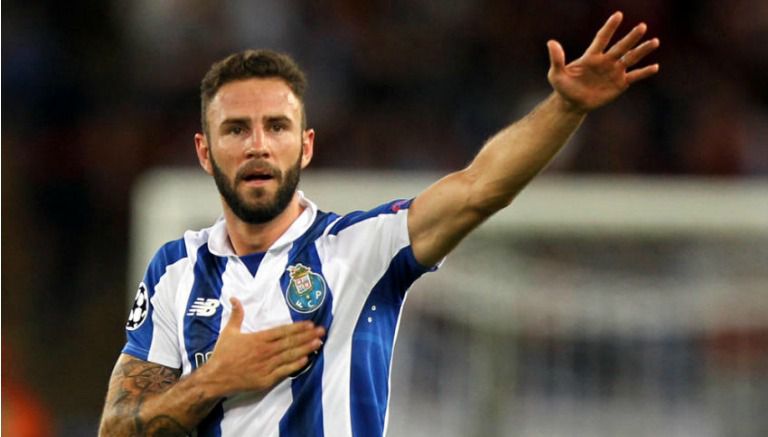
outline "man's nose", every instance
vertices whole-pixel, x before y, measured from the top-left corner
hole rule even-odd
[[[265,131],[261,128],[254,128],[247,142],[246,149],[246,154],[250,157],[262,157],[268,154],[268,150],[266,142]]]

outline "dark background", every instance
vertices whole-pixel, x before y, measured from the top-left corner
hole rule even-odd
[[[649,36],[659,36],[662,48],[647,61],[661,63],[661,74],[634,87],[616,102],[593,113],[550,171],[574,173],[740,177],[768,176],[768,2],[757,0],[662,1],[470,0],[446,1],[165,1],[2,2],[2,364],[4,420],[14,401],[28,397],[36,412],[48,415],[49,433],[60,435],[93,435],[111,368],[122,346],[127,290],[129,203],[133,183],[141,173],[158,166],[195,166],[192,137],[199,127],[198,84],[210,64],[230,52],[255,46],[289,51],[309,75],[307,102],[309,125],[318,131],[313,168],[456,170],[467,163],[490,134],[526,112],[548,93],[546,40],[553,37],[563,43],[568,61],[580,55],[611,11],[625,11],[622,35],[640,20],[649,24]]]

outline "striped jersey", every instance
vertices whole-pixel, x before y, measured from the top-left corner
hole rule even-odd
[[[304,437],[383,436],[387,420],[392,353],[405,293],[413,282],[429,269],[415,261],[406,226],[410,200],[395,200],[368,211],[358,211],[342,216],[321,211],[299,192],[304,211],[267,252],[241,257],[235,255],[228,238],[223,218],[202,231],[187,231],[181,239],[165,244],[151,260],[127,320],[127,342],[122,352],[140,359],[180,370],[185,376],[205,363],[231,313],[230,297],[238,297],[245,310],[242,332],[254,332],[295,321],[308,320],[325,327],[327,334],[319,353],[311,355],[309,367],[298,375],[283,381],[265,394],[243,393],[224,399],[196,429],[200,436],[246,436]]]

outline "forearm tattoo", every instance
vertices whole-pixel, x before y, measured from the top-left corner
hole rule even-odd
[[[138,360],[130,359],[120,361],[113,371],[111,380],[110,395],[107,400],[106,409],[113,409],[114,415],[118,417],[132,417],[132,423],[125,423],[121,432],[117,430],[109,430],[108,435],[126,435],[151,437],[158,436],[185,436],[190,435],[190,431],[184,428],[175,417],[165,414],[143,419],[140,414],[143,404],[149,397],[165,392],[178,382],[180,375],[180,371],[163,366]]]

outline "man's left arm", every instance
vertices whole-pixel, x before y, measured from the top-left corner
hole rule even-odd
[[[581,57],[566,65],[564,50],[554,39],[547,43],[550,60],[548,79],[555,91],[525,117],[502,130],[489,140],[467,168],[444,177],[415,198],[409,210],[408,229],[415,258],[424,265],[432,266],[449,253],[467,234],[495,212],[509,205],[523,187],[547,165],[581,123],[588,112],[615,99],[633,83],[659,72],[658,64],[630,70],[633,66],[659,46],[658,38],[639,43],[647,29],[644,22],[633,28],[626,36],[608,48],[611,39],[622,20],[622,14],[618,12],[613,14],[597,33],[590,46]]]

